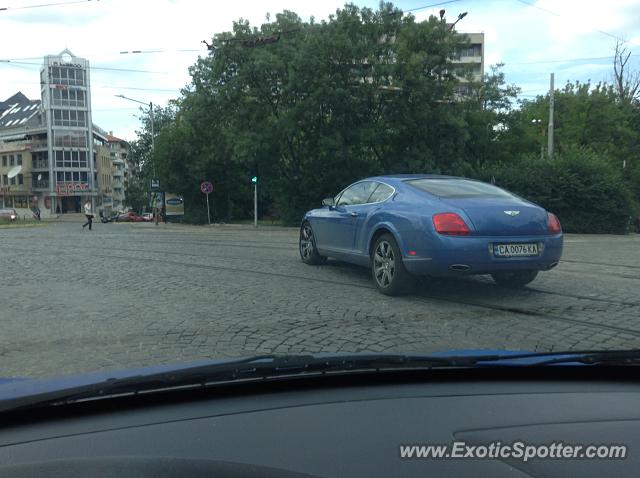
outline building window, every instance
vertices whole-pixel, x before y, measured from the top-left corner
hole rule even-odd
[[[78,127],[86,127],[86,113],[83,111],[65,110],[53,109],[54,124],[55,126]]]
[[[22,165],[22,154],[17,154],[17,165]]]
[[[56,180],[59,184],[60,183],[64,182],[64,172],[59,171],[57,172],[56,173]]]
[[[457,55],[458,59],[461,57],[482,57],[482,44],[472,44],[467,47],[460,50],[459,54]]]
[[[87,140],[87,135],[86,131],[79,130],[75,131],[58,131],[53,132],[54,141],[53,142],[55,147],[71,148],[75,147],[82,148],[86,148],[88,143]]]
[[[6,186],[7,184],[8,186],[8,177],[7,175],[3,175],[2,178],[2,184]]]
[[[80,172],[80,181],[84,183],[86,183],[88,180],[88,173],[86,172]]]
[[[87,168],[87,151],[55,151],[56,168]]]
[[[12,178],[10,178],[10,183],[8,184],[12,185],[16,185],[16,178],[14,177]]]
[[[74,107],[85,107],[85,92],[81,90],[68,89],[52,88],[52,102],[53,106]]]
[[[28,204],[29,200],[28,196],[15,196],[14,199],[14,208],[28,208]]]
[[[18,177],[18,185],[23,185],[24,183],[24,181],[23,174],[18,174],[17,179]]]
[[[9,166],[14,166],[15,164],[15,160],[14,155],[10,155],[9,158]]]
[[[7,166],[7,156],[2,156],[2,166],[5,167]]]
[[[84,70],[75,68],[55,67],[50,68],[51,82],[59,85],[70,85],[83,86],[85,83],[85,74]]]

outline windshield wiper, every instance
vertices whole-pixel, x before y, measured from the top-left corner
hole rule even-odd
[[[593,365],[640,365],[640,350],[604,352],[600,351],[459,355],[379,354],[321,355],[262,355],[218,363],[187,367],[171,371],[111,379],[70,388],[12,399],[0,401],[0,412],[60,405],[132,395],[138,395],[182,389],[186,390],[232,383],[252,382],[286,378],[290,379],[329,375],[342,375],[352,373],[372,373],[398,371],[507,366],[544,366],[560,364]]]

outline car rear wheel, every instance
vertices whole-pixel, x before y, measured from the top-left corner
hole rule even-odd
[[[318,265],[323,263],[326,261],[326,257],[320,255],[317,249],[313,230],[309,222],[306,222],[302,224],[300,231],[299,244],[299,250],[302,261],[307,264],[312,265]]]
[[[538,274],[538,271],[534,270],[527,270],[523,271],[497,272],[490,275],[497,284],[508,287],[522,287],[528,284],[534,280]]]
[[[375,242],[371,259],[372,275],[375,283],[379,291],[386,295],[399,295],[408,291],[411,281],[410,275],[404,266],[399,248],[396,243],[395,239],[389,234],[383,234]]]

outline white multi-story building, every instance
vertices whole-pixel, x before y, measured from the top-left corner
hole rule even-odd
[[[109,141],[106,133],[92,123],[89,61],[74,55],[67,49],[58,54],[46,56],[40,72],[41,100],[30,100],[20,93],[0,103],[0,142],[7,148],[27,147],[31,158],[31,180],[28,185],[29,203],[51,213],[81,212],[82,204],[89,199],[95,209],[111,202],[113,181],[98,180],[98,175],[110,174],[114,168],[97,160],[98,148],[109,147]],[[12,194],[10,190],[2,192],[7,196]]]

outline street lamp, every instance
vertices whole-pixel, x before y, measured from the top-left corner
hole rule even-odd
[[[457,20],[449,27],[449,31],[452,31],[456,24],[460,21],[466,16],[467,16],[468,12],[463,12],[459,14]]]
[[[150,111],[151,133],[151,148],[152,154],[155,150],[155,137],[154,122],[153,103],[151,102],[147,103],[142,101],[125,96],[121,94],[117,94],[116,97],[124,99],[140,104],[148,106]],[[154,199],[154,205],[153,205],[155,220],[156,225],[158,225],[158,213],[157,200]],[[152,169],[154,180],[156,179],[156,174],[155,161],[152,160]]]
[[[154,124],[153,103],[151,102],[147,103],[139,100],[127,97],[121,94],[117,94],[116,97],[124,99],[144,105],[148,106],[150,110],[151,130],[151,146],[152,152],[154,149],[155,142],[154,135],[155,137],[154,130]],[[153,166],[153,174],[155,178],[155,161],[152,166]]]

